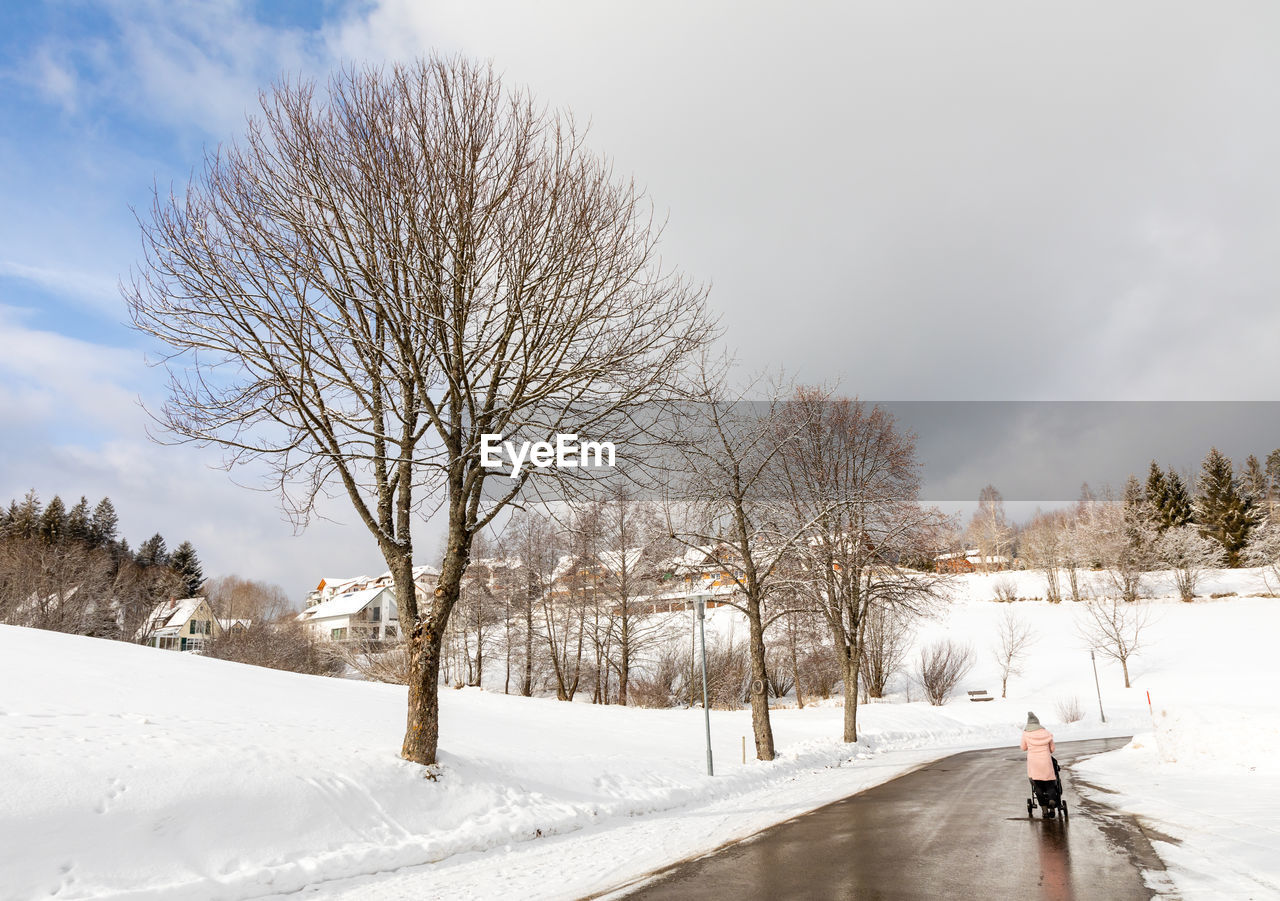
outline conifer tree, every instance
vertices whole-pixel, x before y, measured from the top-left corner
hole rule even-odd
[[[193,546],[189,541],[183,541],[177,548],[169,559],[169,564],[178,574],[183,581],[185,597],[194,597],[198,595],[204,582],[204,577],[201,564]]]
[[[114,506],[108,497],[104,497],[95,507],[90,528],[90,540],[94,547],[104,547],[113,545],[117,539],[118,519]],[[125,548],[127,552],[127,543]]]
[[[142,566],[165,565],[169,564],[169,554],[164,538],[157,532],[141,545],[136,555],[137,562]]]
[[[1280,492],[1280,449],[1276,449],[1269,454],[1266,460],[1266,472],[1269,478],[1270,485],[1273,491]]]
[[[40,519],[39,530],[40,537],[49,543],[57,543],[63,540],[65,536],[67,521],[67,514],[65,506],[59,495],[55,495],[44,511]]]
[[[1197,482],[1196,518],[1201,534],[1220,543],[1226,553],[1229,567],[1240,566],[1240,555],[1257,520],[1257,511],[1252,497],[1243,491],[1234,473],[1231,461],[1214,447],[1202,463],[1202,470]]]
[[[1163,513],[1163,520],[1166,528],[1174,528],[1194,522],[1194,509],[1191,495],[1186,483],[1171,465],[1167,471],[1166,480],[1167,491],[1166,500],[1166,507]]]
[[[1257,456],[1252,454],[1247,458],[1242,481],[1242,489],[1258,504],[1264,502],[1267,496],[1268,482],[1267,476],[1263,467]]]
[[[1150,465],[1146,486],[1146,502],[1152,514],[1152,521],[1158,532],[1162,532],[1168,527],[1167,514],[1169,507],[1169,487],[1164,473],[1157,462],[1153,460]]]
[[[91,529],[91,515],[86,497],[82,496],[68,514],[66,528],[66,537],[70,540],[83,544],[89,542]]]
[[[24,497],[22,502],[16,506],[10,521],[10,535],[21,538],[30,538],[38,535],[43,507],[34,488],[30,489]]]

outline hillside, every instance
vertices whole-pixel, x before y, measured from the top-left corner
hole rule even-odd
[[[862,708],[859,745],[838,743],[840,709],[834,704],[775,712],[780,759],[742,764],[741,737],[751,733],[746,711],[713,712],[717,776],[705,777],[700,710],[645,710],[512,697],[471,689],[443,693],[442,763],[433,779],[397,757],[404,719],[404,688],[295,675],[105,641],[0,626],[0,832],[8,863],[0,897],[249,898],[324,882],[332,894],[367,895],[367,874],[432,863],[420,876],[444,896],[574,897],[618,884],[668,860],[696,852],[880,781],[954,749],[1015,744],[1027,709],[1034,709],[1061,739],[1149,730],[1148,690],[1159,713],[1275,726],[1280,662],[1270,648],[1280,622],[1280,601],[1255,596],[1185,604],[1157,599],[1148,650],[1133,663],[1134,688],[1123,690],[1117,667],[1100,665],[1108,724],[1099,723],[1090,660],[1073,631],[1074,605],[1026,601],[1014,605],[1040,635],[1034,654],[1006,700],[971,705],[961,693],[941,709],[894,699]],[[980,661],[961,688],[1000,689],[988,651],[1003,605],[980,600],[993,576],[968,576],[944,616],[921,629],[922,642],[942,633],[974,643]],[[555,880],[536,867],[497,867],[557,835]],[[1078,696],[1088,716],[1069,726],[1058,723],[1057,701]],[[1010,765],[1010,812],[1017,815],[1024,787],[1020,766]],[[1213,577],[1243,595],[1253,574],[1243,571]],[[1275,828],[1275,804],[1252,813],[1263,828]],[[729,630],[730,611],[716,610],[715,629]],[[1269,753],[1274,741],[1236,754]]]

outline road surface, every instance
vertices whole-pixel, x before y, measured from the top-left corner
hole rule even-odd
[[[1055,755],[1063,765],[1064,792],[1070,815],[1068,821],[1026,817],[1025,755],[1016,748],[971,752],[950,757],[877,787],[773,827],[709,855],[662,870],[624,897],[632,901],[727,899],[995,899],[1150,899],[1155,893],[1144,886],[1140,869],[1163,869],[1149,843],[1133,820],[1086,801],[1075,791],[1068,763],[1075,759],[1124,745],[1127,738],[1061,743]]]

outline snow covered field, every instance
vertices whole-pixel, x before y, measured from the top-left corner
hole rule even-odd
[[[948,613],[920,629],[921,642],[943,635],[974,643],[979,663],[943,709],[899,698],[861,708],[858,746],[838,743],[841,710],[833,705],[775,712],[780,759],[742,764],[741,737],[751,735],[747,711],[713,712],[717,776],[704,776],[701,711],[606,708],[468,690],[443,693],[442,765],[435,781],[397,757],[404,717],[404,688],[296,675],[84,638],[0,626],[0,898],[251,898],[316,886],[322,895],[352,897],[577,897],[617,886],[671,860],[698,853],[956,750],[1014,744],[1029,708],[1062,739],[1138,733],[1132,747],[1085,763],[1081,777],[1120,794],[1095,792],[1097,799],[1133,810],[1181,845],[1158,843],[1186,897],[1261,896],[1280,890],[1280,774],[1275,762],[1280,661],[1271,649],[1280,630],[1280,599],[1243,596],[1264,591],[1256,571],[1214,573],[1200,590],[1242,595],[1192,604],[1157,599],[1147,649],[1130,664],[1135,687],[1124,690],[1118,667],[1099,661],[1108,724],[1099,723],[1092,671],[1073,624],[1079,605],[988,602],[997,580],[1013,579],[1023,597],[1043,595],[1043,577],[1035,573],[959,577]],[[1026,618],[1039,637],[1023,676],[1010,682],[1010,700],[975,705],[963,699],[966,688],[1000,689],[991,650],[998,618],[1010,608]],[[1083,722],[1061,726],[1056,705],[1072,697],[1088,712]],[[1010,768],[1010,812],[1018,814],[1026,788],[1021,768]],[[715,631],[728,631],[730,610],[713,610]],[[1150,691],[1161,727],[1154,735],[1145,692]]]

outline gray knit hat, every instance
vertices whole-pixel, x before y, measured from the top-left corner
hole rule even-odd
[[[1036,715],[1032,712],[1028,711],[1027,718],[1027,722],[1024,731],[1030,732],[1038,730],[1042,728],[1041,724]]]

